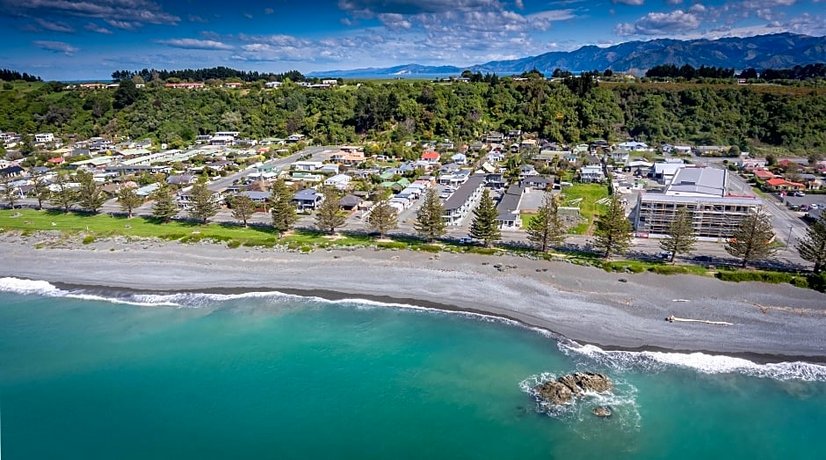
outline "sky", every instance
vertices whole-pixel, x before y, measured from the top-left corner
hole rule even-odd
[[[200,68],[222,65],[239,69],[279,72],[295,69],[303,72],[410,64],[467,66],[495,60],[512,59],[555,51],[569,51],[585,45],[607,46],[632,40],[713,38],[787,32],[826,36],[826,0],[357,0],[222,0],[0,0],[0,66],[59,80],[106,79],[116,70]]]

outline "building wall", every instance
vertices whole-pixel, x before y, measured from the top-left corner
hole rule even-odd
[[[761,203],[756,200],[754,204],[733,203],[724,199],[714,202],[697,200],[687,202],[653,198],[644,199],[641,195],[638,201],[635,228],[637,232],[645,232],[653,234],[667,234],[678,210],[682,208],[688,208],[691,212],[695,230],[697,237],[720,238],[726,238],[731,237],[746,216],[759,210]]]

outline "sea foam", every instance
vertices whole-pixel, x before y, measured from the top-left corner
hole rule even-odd
[[[742,358],[723,355],[714,355],[700,352],[686,353],[651,351],[627,351],[605,350],[597,346],[588,344],[583,345],[570,341],[559,341],[558,348],[568,356],[583,356],[609,368],[620,371],[637,370],[648,372],[659,372],[671,367],[683,368],[706,374],[716,374],[737,373],[762,378],[769,378],[779,380],[826,381],[826,366],[818,364],[803,362],[758,363]]]

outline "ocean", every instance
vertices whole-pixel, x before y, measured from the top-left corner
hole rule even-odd
[[[802,363],[757,364],[743,359],[701,354],[613,352],[556,338],[548,333],[489,317],[357,300],[334,301],[276,293],[151,295],[112,291],[60,289],[45,282],[0,278],[0,459],[254,459],[363,458],[674,459],[823,459],[826,428],[826,366]],[[537,382],[578,370],[605,372],[616,384],[612,394],[588,396],[560,410],[540,411],[529,390]],[[590,413],[596,405],[610,405],[614,414],[601,420]]]

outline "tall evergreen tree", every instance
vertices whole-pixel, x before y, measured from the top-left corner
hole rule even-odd
[[[232,210],[232,216],[243,223],[244,227],[248,226],[247,222],[253,215],[256,209],[255,202],[249,197],[245,195],[239,194],[231,197],[230,203]]]
[[[540,251],[545,252],[552,246],[561,244],[565,236],[565,230],[563,222],[559,215],[559,200],[555,197],[547,194],[538,210],[537,214],[530,219],[526,228],[528,238]]]
[[[196,183],[190,191],[191,200],[189,214],[191,218],[198,220],[205,224],[207,223],[209,218],[213,217],[218,211],[218,205],[215,200],[213,194],[207,187],[206,183]]]
[[[68,213],[70,208],[76,202],[76,192],[69,180],[69,179],[66,173],[59,173],[56,177],[54,182],[55,190],[51,193],[50,201],[56,206],[62,209],[64,213]]]
[[[446,225],[443,219],[443,208],[435,189],[432,188],[427,191],[423,202],[417,213],[417,218],[414,227],[417,232],[431,242],[444,234]]]
[[[38,210],[42,209],[44,201],[49,201],[51,195],[51,191],[45,179],[42,175],[36,175],[33,180],[31,193],[34,198],[38,200]]]
[[[154,200],[152,211],[152,216],[164,222],[168,222],[178,215],[179,209],[173,192],[168,185],[163,185],[153,193],[151,198]]]
[[[670,252],[670,262],[673,262],[677,254],[685,254],[689,253],[693,250],[697,240],[693,226],[692,215],[687,208],[683,207],[678,210],[670,227],[666,239],[660,240],[660,249]]]
[[[748,215],[741,223],[727,243],[724,249],[731,255],[741,259],[741,263],[742,267],[746,267],[749,263],[766,258],[773,254],[777,250],[771,245],[775,235],[771,221],[771,216],[763,212],[759,212]]]
[[[632,228],[630,221],[625,217],[624,208],[617,195],[613,195],[605,212],[597,218],[595,233],[594,246],[603,253],[603,257],[607,258],[614,254],[620,254],[625,252],[630,245]]]
[[[341,194],[333,188],[327,188],[323,191],[324,199],[316,213],[316,225],[320,230],[329,232],[330,234],[334,234],[336,229],[345,225],[346,221],[346,216],[342,211],[340,205]]]
[[[17,188],[12,186],[13,178],[9,176],[0,177],[0,188],[2,188],[2,196],[12,209],[15,209],[16,204],[20,197]]]
[[[86,211],[92,213],[97,213],[100,208],[106,200],[106,195],[94,180],[93,174],[85,171],[81,171],[76,174],[76,179],[80,185],[77,191],[77,201],[79,206]]]
[[[826,213],[822,211],[819,217],[807,230],[807,235],[799,242],[797,248],[800,255],[804,260],[814,263],[814,273],[820,273],[826,266]]]
[[[385,200],[382,200],[373,208],[368,217],[367,222],[369,227],[374,231],[378,231],[380,238],[384,238],[388,231],[397,227],[398,223],[398,218],[396,210]]]
[[[128,218],[132,219],[134,210],[143,204],[143,198],[137,194],[135,189],[132,187],[121,187],[117,194],[117,201],[122,210],[127,213]]]
[[[471,225],[470,232],[471,237],[482,241],[486,247],[490,247],[493,242],[501,238],[501,234],[497,220],[497,211],[495,203],[491,197],[488,189],[484,189],[480,202],[474,211],[474,218]]]
[[[291,230],[297,219],[295,208],[292,203],[294,193],[283,179],[278,179],[273,185],[270,200],[271,214],[274,229],[279,233],[283,233]]]

